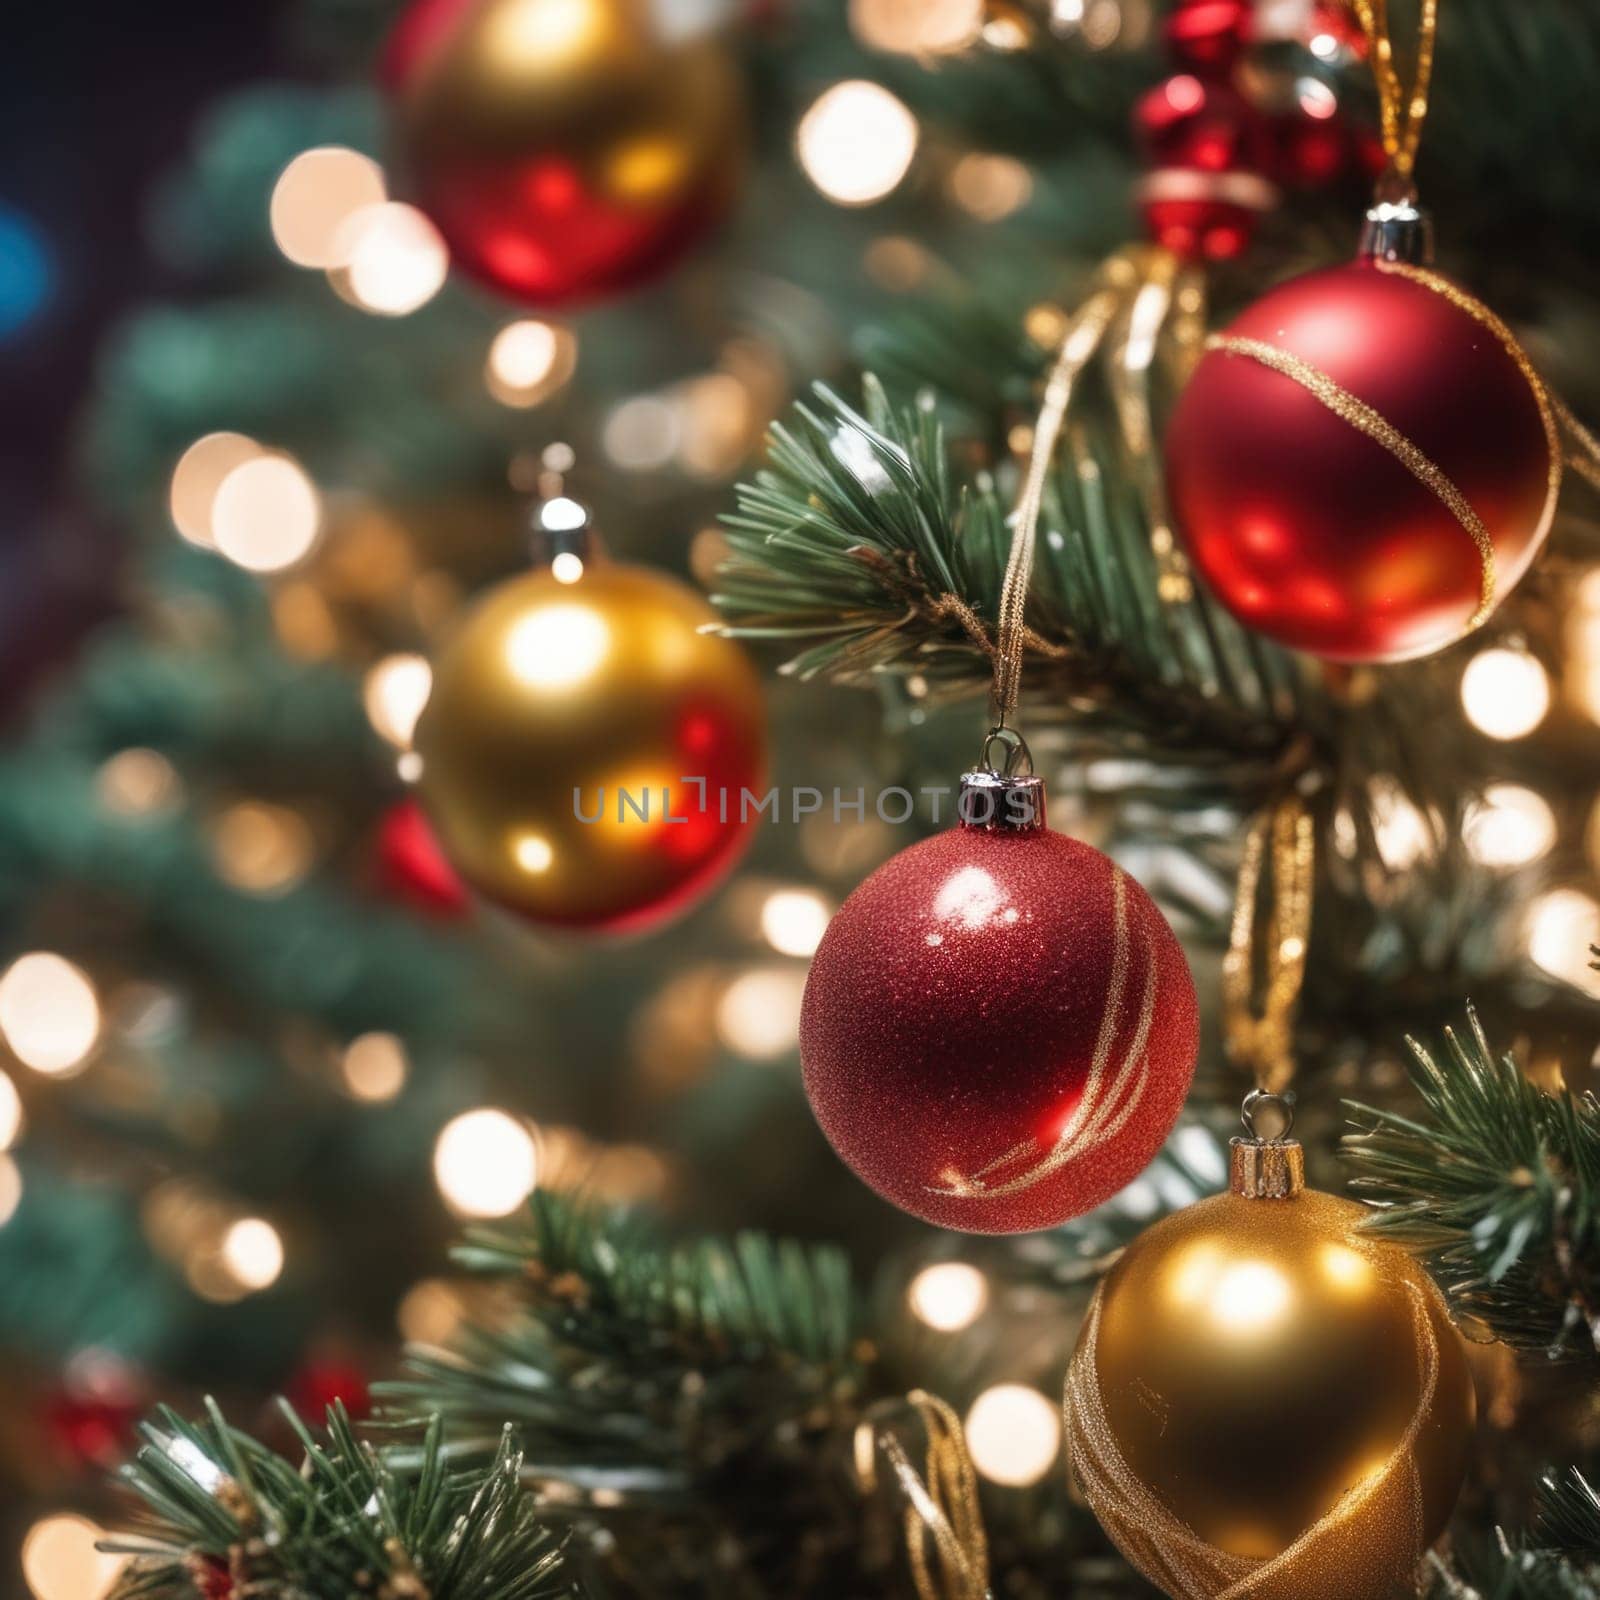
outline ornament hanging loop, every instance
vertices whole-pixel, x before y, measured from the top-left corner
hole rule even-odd
[[[1437,35],[1439,0],[1420,0],[1417,37],[1409,89],[1404,83],[1396,59],[1389,19],[1388,0],[1353,0],[1366,39],[1379,101],[1382,140],[1389,163],[1376,188],[1379,204],[1413,206],[1416,198],[1413,177],[1418,147],[1426,117]]]
[[[1294,1117],[1292,1096],[1256,1089],[1245,1097],[1240,1116],[1249,1138],[1234,1138],[1230,1144],[1230,1188],[1233,1193],[1248,1199],[1271,1200],[1292,1198],[1304,1190],[1304,1157],[1302,1144],[1290,1137]]]
[[[979,766],[984,771],[1005,777],[1032,776],[1035,771],[1030,749],[1023,737],[1017,730],[999,723],[986,734],[981,750]],[[991,757],[991,751],[998,743],[1004,752],[1001,764],[997,767]]]

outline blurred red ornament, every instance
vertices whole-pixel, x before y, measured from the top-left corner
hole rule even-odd
[[[205,1556],[193,1555],[186,1559],[190,1579],[202,1600],[232,1600],[235,1590],[232,1576],[227,1566],[215,1558]]]
[[[1308,274],[1275,288],[1245,313],[1201,362],[1179,402],[1166,443],[1168,486],[1174,517],[1196,564],[1218,596],[1243,622],[1287,645],[1341,661],[1393,661],[1432,653],[1458,639],[1521,579],[1551,523],[1561,467],[1547,401],[1520,352],[1485,309],[1437,275],[1365,261]]]
[[[1368,48],[1365,33],[1351,0],[1315,0],[1310,8],[1311,14],[1302,36],[1303,41],[1313,53],[1323,60],[1364,59]]]
[[[398,144],[418,202],[438,226],[461,268],[516,299],[542,306],[595,298],[642,284],[668,270],[731,206],[744,156],[742,101],[736,70],[724,46],[704,28],[671,27],[673,9],[641,0],[411,0],[389,39],[383,74],[395,104]]]
[[[1053,1226],[1106,1200],[1147,1166],[1172,1128],[1190,1083],[1197,1050],[1197,1000],[1184,955],[1170,927],[1146,892],[1099,851],[1045,827],[1040,781],[975,774],[963,782],[963,793],[1022,792],[1035,796],[1033,816],[1010,827],[982,826],[984,812],[891,858],[849,896],[821,940],[807,983],[799,1032],[805,1085],[813,1110],[837,1153],[865,1182],[902,1209],[946,1228],[1006,1234]]]
[[[1266,118],[1231,86],[1183,72],[1146,93],[1135,106],[1135,131],[1151,170],[1138,188],[1141,210],[1152,239],[1188,260],[1227,259],[1242,253],[1250,241],[1260,214],[1276,202],[1276,190],[1264,175],[1273,154]]]
[[[102,1471],[117,1466],[131,1454],[136,1441],[136,1426],[147,1402],[147,1386],[134,1368],[117,1356],[97,1351],[82,1353],[71,1362],[59,1386],[45,1396],[42,1405],[44,1427],[58,1454],[74,1469]]]
[[[418,909],[436,917],[457,918],[468,912],[471,897],[444,853],[421,806],[411,799],[392,804],[380,820],[377,836],[377,858],[384,882],[392,891]]]
[[[1135,104],[1135,127],[1147,164],[1153,168],[1182,168],[1200,172],[1263,171],[1271,154],[1266,124],[1260,113],[1229,84],[1205,81],[1193,74],[1181,73],[1150,90]]]
[[[309,1422],[321,1424],[328,1410],[337,1400],[353,1419],[360,1420],[371,1412],[371,1398],[368,1382],[362,1371],[352,1363],[330,1359],[307,1361],[292,1377],[287,1388],[287,1398],[297,1413]]]
[[[1164,22],[1163,35],[1169,51],[1178,62],[1195,70],[1226,77],[1251,39],[1255,8],[1253,0],[1180,0]]]

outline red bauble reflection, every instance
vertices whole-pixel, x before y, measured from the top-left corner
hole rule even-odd
[[[390,37],[383,74],[393,99],[404,167],[419,203],[441,230],[459,266],[505,293],[538,306],[588,299],[634,287],[660,274],[717,221],[731,203],[742,161],[742,111],[736,72],[721,45],[704,32],[669,38],[647,0],[413,0]]]
[[[1252,32],[1255,8],[1252,0],[1179,0],[1163,24],[1163,36],[1170,51],[1176,59],[1193,68],[1224,74],[1230,71],[1249,41]]]
[[[470,905],[470,896],[458,874],[445,855],[420,805],[410,799],[393,804],[380,820],[377,838],[377,858],[384,882],[391,891],[425,913],[445,920],[464,916]]]
[[[1010,1233],[1050,1227],[1104,1202],[1148,1164],[1173,1126],[1193,1073],[1197,1044],[1197,1002],[1185,958],[1168,924],[1144,890],[1095,849],[1047,829],[999,833],[963,825],[902,851],[868,878],[843,904],[818,949],[807,984],[800,1033],[805,1086],[819,1123],[846,1164],[886,1199],[931,1223],[972,1232]]]
[[[1178,404],[1166,441],[1168,487],[1175,519],[1195,562],[1214,591],[1243,622],[1287,645],[1343,662],[1399,660],[1438,651],[1467,632],[1480,603],[1483,565],[1478,546],[1448,505],[1409,466],[1294,378],[1247,355],[1213,349],[1201,362]],[[1378,413],[1454,484],[1483,523],[1495,550],[1495,599],[1503,598],[1524,574],[1551,522],[1558,471],[1538,397],[1520,365],[1495,333],[1445,294],[1397,271],[1364,261],[1305,275],[1269,292],[1230,327],[1226,337],[1254,340],[1299,358]]]
[[[312,1359],[301,1367],[290,1380],[286,1396],[296,1412],[310,1423],[321,1425],[330,1407],[338,1401],[352,1419],[361,1420],[370,1414],[372,1401],[366,1375],[351,1362],[337,1359]]]

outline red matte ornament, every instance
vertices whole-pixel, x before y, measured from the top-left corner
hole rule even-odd
[[[941,1226],[978,1233],[1012,1233],[1052,1227],[1107,1200],[1149,1164],[1176,1121],[1196,1060],[1198,1019],[1194,987],[1179,942],[1150,896],[1104,854],[1045,826],[1040,780],[980,773],[963,780],[963,822],[896,855],[849,895],[822,939],[807,982],[799,1031],[804,1080],[813,1111],[837,1153],[870,1187],[902,1209]],[[1029,809],[1011,820],[1009,796],[1021,792]]]
[[[361,1420],[370,1414],[372,1401],[366,1375],[352,1363],[333,1359],[310,1360],[298,1370],[289,1383],[287,1397],[297,1413],[308,1421],[320,1425],[333,1404],[339,1401],[352,1419]]]
[[[1250,40],[1255,9],[1252,0],[1180,0],[1163,25],[1164,40],[1174,58],[1191,68],[1224,75],[1230,71]]]
[[[1461,638],[1522,578],[1551,524],[1561,465],[1547,400],[1530,367],[1484,309],[1438,275],[1364,260],[1299,277],[1271,291],[1241,316],[1200,363],[1177,405],[1166,441],[1168,491],[1175,519],[1198,569],[1219,598],[1246,624],[1292,648],[1347,662],[1395,661],[1434,653]]]

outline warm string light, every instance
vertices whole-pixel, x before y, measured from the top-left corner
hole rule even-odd
[[[94,987],[81,969],[52,952],[33,952],[19,957],[0,977],[0,1032],[19,1062],[47,1076],[68,1076],[82,1069],[89,1060],[101,1034],[101,1010]]]
[[[783,955],[807,958],[814,953],[826,929],[831,916],[830,904],[814,891],[802,889],[778,889],[769,894],[762,904],[760,919],[762,934],[774,950]]]
[[[268,896],[286,892],[304,877],[313,863],[315,847],[312,831],[303,817],[288,808],[248,799],[229,806],[214,819],[210,828],[212,853],[217,872],[230,885],[247,893]]]
[[[360,1036],[350,1042],[341,1056],[340,1069],[344,1087],[353,1098],[372,1103],[387,1102],[399,1095],[408,1077],[409,1065],[403,1042],[395,1035],[382,1032],[372,1032]]]
[[[202,548],[214,548],[213,519],[216,496],[224,480],[238,467],[265,454],[263,447],[249,436],[227,431],[206,434],[187,448],[176,463],[169,488],[169,510],[175,526],[186,540]]]
[[[716,1007],[716,1027],[721,1040],[732,1052],[756,1060],[770,1060],[787,1054],[795,1048],[805,975],[786,968],[754,968],[736,977],[725,988]]]
[[[260,1292],[275,1283],[283,1270],[285,1255],[281,1237],[271,1223],[260,1217],[246,1217],[233,1222],[223,1235],[219,1253],[221,1265],[246,1292]]]
[[[1551,695],[1549,676],[1540,661],[1526,650],[1507,646],[1497,646],[1483,650],[1473,657],[1463,672],[1460,691],[1463,708],[1470,722],[1489,738],[1506,741],[1525,737],[1538,727],[1549,710]]]
[[[1567,656],[1566,684],[1568,696],[1579,709],[1592,720],[1600,723],[1600,567],[1585,574],[1574,587],[1565,625]]]
[[[0,1226],[4,1226],[15,1215],[23,1197],[24,1187],[20,1169],[11,1155],[0,1154]]]
[[[1591,995],[1600,995],[1600,974],[1592,969],[1590,947],[1600,942],[1600,905],[1590,895],[1570,886],[1550,890],[1533,900],[1527,911],[1527,946],[1530,959],[1542,971]]]
[[[369,720],[376,732],[390,744],[401,750],[410,749],[416,724],[428,700],[432,686],[432,670],[426,658],[415,653],[398,653],[383,658],[368,671],[363,686],[363,702]]]
[[[97,1550],[97,1543],[106,1536],[103,1528],[79,1514],[63,1512],[43,1517],[29,1528],[21,1545],[21,1568],[34,1600],[99,1600],[110,1592],[124,1564],[124,1558]]]
[[[841,205],[862,207],[884,199],[897,188],[910,169],[920,139],[917,119],[899,99],[880,85],[860,79],[837,83],[824,92],[803,115],[797,131],[797,156],[808,178],[823,195]]]
[[[987,1389],[976,1398],[966,1417],[965,1430],[968,1446],[976,1471],[997,1484],[1023,1488],[1041,1480],[1052,1468],[1060,1449],[1061,1423],[1056,1405],[1038,1390],[1022,1384],[1004,1383]]]
[[[273,238],[284,255],[297,266],[327,270],[343,266],[347,261],[349,219],[362,210],[382,203],[388,198],[382,169],[368,157],[348,148],[329,146],[307,150],[290,162],[274,185],[269,212]]]
[[[941,1332],[956,1332],[966,1329],[982,1315],[990,1300],[986,1276],[976,1267],[964,1262],[943,1262],[928,1266],[917,1273],[908,1287],[907,1300],[913,1314],[928,1327]]]
[[[241,568],[256,573],[274,573],[289,567],[306,557],[315,543],[321,527],[321,504],[314,484],[296,461],[284,454],[261,454],[238,464],[221,480],[212,503],[210,523],[213,547]]]
[[[931,55],[961,51],[977,41],[983,26],[985,11],[983,0],[850,0],[849,25],[856,38],[868,49],[914,55]]]
[[[183,802],[183,784],[172,764],[157,751],[136,746],[120,752],[104,761],[96,775],[96,793],[101,804],[109,813],[129,818],[147,818],[172,812]]]
[[[447,278],[449,263],[448,249],[433,223],[418,208],[399,202],[390,201],[361,208],[346,219],[339,231],[335,247],[340,264],[329,272],[329,281],[340,295],[358,308],[376,315],[400,317],[418,310],[437,294]]]
[[[980,221],[994,222],[1011,215],[1027,204],[1033,192],[1033,179],[1026,165],[1010,157],[981,153],[971,153],[961,158],[950,172],[948,184],[952,196],[961,207]]]
[[[526,1125],[503,1110],[484,1107],[464,1113],[451,1120],[440,1133],[434,1152],[434,1173],[441,1195],[457,1216],[485,1218],[505,1216],[517,1209],[534,1189],[539,1177],[538,1150],[533,1135]]]
[[[1467,807],[1462,834],[1467,851],[1480,865],[1503,869],[1522,867],[1542,858],[1554,846],[1557,836],[1556,820],[1549,804],[1533,790],[1511,783],[1491,785]]]
[[[8,1150],[15,1144],[23,1129],[24,1117],[20,1096],[13,1080],[8,1074],[0,1071],[0,1151]]]
[[[565,327],[533,319],[526,319],[509,324],[498,333],[491,344],[485,364],[485,382],[492,397],[512,408],[532,408],[558,391],[575,372],[578,347],[576,337]]]

